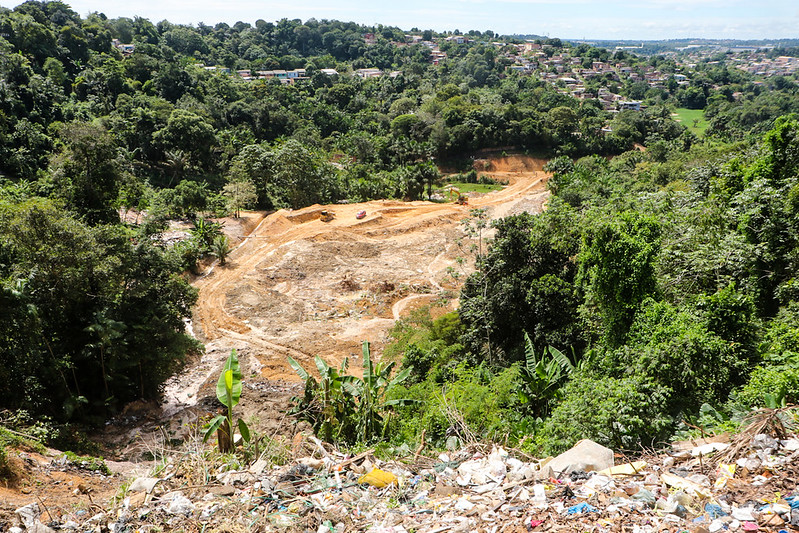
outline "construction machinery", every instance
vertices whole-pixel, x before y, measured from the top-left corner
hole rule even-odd
[[[330,222],[335,219],[335,214],[331,211],[326,210],[322,210],[320,213],[320,220],[324,222]]]

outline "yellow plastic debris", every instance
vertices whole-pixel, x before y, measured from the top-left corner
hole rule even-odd
[[[384,471],[374,467],[373,470],[359,478],[359,483],[365,483],[377,488],[383,488],[392,484],[398,485],[398,478],[393,473]]]
[[[629,476],[642,473],[642,471],[647,465],[647,461],[635,461],[637,462],[628,463],[611,467],[599,472],[599,474],[609,476]]]
[[[718,475],[714,487],[717,489],[723,488],[726,484],[729,479],[734,479],[735,476],[736,466],[735,464],[729,464],[721,463],[719,466]]]

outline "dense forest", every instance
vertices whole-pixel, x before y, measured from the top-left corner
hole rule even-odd
[[[78,420],[98,423],[135,398],[156,398],[164,381],[200,346],[184,332],[196,295],[186,278],[204,253],[224,256],[226,244],[209,218],[248,208],[270,209],[379,198],[420,199],[440,177],[441,166],[468,169],[477,150],[517,150],[549,157],[551,202],[541,215],[519,215],[496,222],[496,236],[462,290],[460,311],[433,321],[422,314],[398,324],[391,349],[409,373],[390,394],[421,401],[400,407],[390,420],[396,440],[415,441],[423,429],[438,445],[457,433],[444,407],[458,408],[469,431],[493,439],[558,450],[583,436],[624,448],[657,444],[700,416],[723,425],[742,410],[765,401],[799,400],[799,330],[795,329],[799,166],[799,109],[795,79],[782,75],[764,80],[736,68],[725,53],[694,65],[689,82],[678,83],[676,60],[544,40],[546,55],[565,54],[583,61],[623,62],[633,69],[658,68],[670,77],[662,87],[602,76],[586,84],[589,95],[604,90],[644,102],[643,110],[608,110],[595,98],[576,98],[541,75],[512,70],[508,52],[522,40],[471,30],[462,43],[430,30],[410,30],[426,42],[410,42],[399,28],[314,19],[189,26],[92,14],[83,19],[65,3],[29,1],[11,10],[0,9],[0,390],[3,408],[24,410],[60,421]],[[195,239],[167,247],[157,238],[171,218],[193,219]],[[702,137],[672,119],[674,107],[703,109],[710,126]],[[302,70],[294,81],[258,73]],[[138,225],[119,217],[129,209],[145,215]],[[382,76],[362,78],[357,71],[380,68]],[[334,439],[353,442],[342,424]],[[435,62],[428,42],[447,56]],[[485,223],[476,212],[471,224]]]

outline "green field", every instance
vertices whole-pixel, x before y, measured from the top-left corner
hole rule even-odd
[[[694,133],[699,136],[703,135],[709,124],[708,123],[703,116],[703,111],[684,108],[678,108],[672,116],[677,121],[685,126]],[[695,127],[694,123],[695,119],[697,121]]]
[[[492,184],[466,183],[467,182],[447,182],[444,186],[451,185],[459,189],[460,193],[468,193],[472,192],[481,193],[486,193],[502,189],[504,185]],[[443,187],[438,190],[442,193],[446,195],[447,192]]]

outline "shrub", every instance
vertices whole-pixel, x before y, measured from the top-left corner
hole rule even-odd
[[[636,376],[621,378],[606,378],[576,374],[563,390],[563,400],[554,410],[550,418],[546,420],[538,440],[539,444],[549,453],[555,454],[567,449],[580,439],[589,438],[603,445],[616,449],[634,450],[644,446],[652,446],[666,439],[673,426],[672,420],[667,414],[669,390],[646,377]]]
[[[399,417],[395,424],[397,441],[417,441],[422,431],[426,431],[426,440],[434,446],[443,447],[448,436],[459,436],[462,441],[470,436],[515,445],[525,437],[533,422],[532,418],[525,415],[518,392],[521,385],[520,370],[518,364],[492,372],[486,365],[468,368],[464,362],[453,370],[452,379],[438,384],[431,376],[423,382],[395,390],[394,395],[416,400],[413,405],[398,410]]]
[[[391,379],[394,362],[374,364],[371,359],[369,343],[365,341],[363,345],[363,379],[343,374],[347,367],[346,358],[339,371],[326,364],[318,355],[314,360],[320,373],[319,382],[312,376],[293,358],[288,357],[289,364],[306,383],[304,398],[292,398],[294,406],[290,413],[311,424],[316,434],[329,442],[343,442],[349,444],[366,443],[385,438],[390,419],[390,411],[393,407],[410,405],[413,400],[391,396],[391,391],[399,387],[408,377],[411,369],[404,369]]]
[[[617,359],[611,365],[648,377],[674,393],[670,401],[670,412],[675,415],[684,410],[694,412],[702,403],[719,404],[724,402],[733,388],[744,383],[750,370],[750,363],[738,344],[711,332],[702,320],[686,311],[680,310],[665,302],[659,302],[649,299],[643,305],[631,329],[628,344],[616,352]]]
[[[739,401],[748,406],[764,406],[765,395],[771,394],[778,398],[783,398],[789,403],[795,403],[799,401],[799,355],[795,355],[794,365],[781,365],[759,366],[753,371],[747,384],[742,388],[737,397]]]

